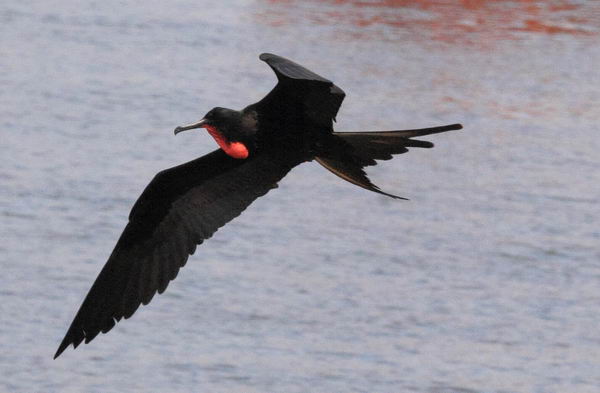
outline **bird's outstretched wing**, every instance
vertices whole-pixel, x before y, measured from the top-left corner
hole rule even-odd
[[[55,355],[56,359],[71,343],[76,348],[83,340],[88,343],[101,332],[106,333],[120,320],[132,316],[140,304],[148,304],[156,292],[162,293],[200,243],[209,238],[219,228],[237,216],[256,199],[265,194],[296,165],[301,163],[288,156],[282,157],[262,153],[245,160],[232,159],[220,149],[198,159],[158,173],[146,188],[133,207],[128,223],[109,258],[86,297]]]
[[[278,79],[278,83],[270,93],[256,105],[260,106],[268,106],[272,112],[281,113],[288,117],[301,115],[308,118],[314,123],[319,126],[331,127],[337,113],[345,96],[345,92],[329,80],[288,59],[273,54],[263,53],[259,58],[267,63],[274,71]]]

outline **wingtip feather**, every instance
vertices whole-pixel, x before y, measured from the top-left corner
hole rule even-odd
[[[59,346],[55,354],[54,355],[53,359],[57,359],[68,347],[72,343],[69,338],[69,335],[67,334]]]
[[[268,60],[270,60],[274,58],[280,58],[280,56],[268,52],[264,52],[259,55],[259,58],[261,61],[268,62]]]
[[[53,357],[53,360],[57,359],[62,353],[66,348],[67,347],[64,347],[60,346],[56,352]]]

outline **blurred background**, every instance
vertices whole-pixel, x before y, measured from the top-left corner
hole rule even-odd
[[[600,116],[600,2],[579,0],[513,1],[456,0],[318,1],[235,0],[224,2],[192,1],[100,1],[4,0],[0,5],[0,303],[0,392],[425,392],[432,393],[515,392],[596,392],[600,383],[600,169],[598,123]],[[217,144],[204,132],[173,136],[173,127],[196,120],[214,106],[241,108],[262,98],[276,84],[274,74],[257,56],[266,51],[285,56],[336,82],[347,93],[335,128],[341,131],[416,128],[461,122],[465,130],[428,137],[437,147],[408,153],[371,169],[370,175],[385,190],[411,199],[399,202],[348,185],[313,162],[296,168],[279,186],[201,246],[166,292],[106,335],[52,360],[53,353],[125,225],[132,204],[156,172],[213,151]]]

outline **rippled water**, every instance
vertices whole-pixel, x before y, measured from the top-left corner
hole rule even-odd
[[[0,165],[0,348],[0,391],[13,392],[307,392],[596,392],[600,383],[600,206],[600,171],[598,123],[600,116],[600,5],[591,1],[235,1],[231,2],[5,1],[0,6]],[[195,132],[173,138],[172,127],[196,119],[214,105],[239,108],[262,97],[276,82],[271,72],[256,56],[265,50],[287,56],[332,79],[348,93],[338,117],[338,130],[411,128],[462,122],[465,130],[431,137],[435,149],[408,153],[370,171],[382,188],[412,199],[408,202],[393,201],[347,185],[315,164],[305,164],[199,249],[165,294],[105,335],[52,361],[53,354],[83,298],[118,238],[132,203],[156,172],[214,150],[212,138]]]

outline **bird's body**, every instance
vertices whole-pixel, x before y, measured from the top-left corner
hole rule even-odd
[[[314,159],[341,178],[366,189],[395,198],[399,197],[383,192],[368,179],[363,168],[407,151],[407,147],[433,147],[432,143],[409,138],[462,128],[458,124],[417,130],[339,133],[333,131],[333,121],[346,94],[330,81],[285,58],[270,54],[263,54],[259,57],[274,70],[279,82],[272,91],[260,101],[239,111],[217,107],[208,112],[202,120],[189,126],[179,127],[174,132],[203,127],[212,135],[220,148],[200,158],[158,173],[146,188],[133,206],[126,226],[107,262],[90,290],[55,355],[59,356],[71,343],[76,348],[83,340],[88,343],[101,332],[106,333],[122,318],[129,318],[141,304],[148,304],[156,292],[162,293],[199,244],[210,237],[219,228],[237,216],[256,199],[276,187],[278,182],[295,166]]]

